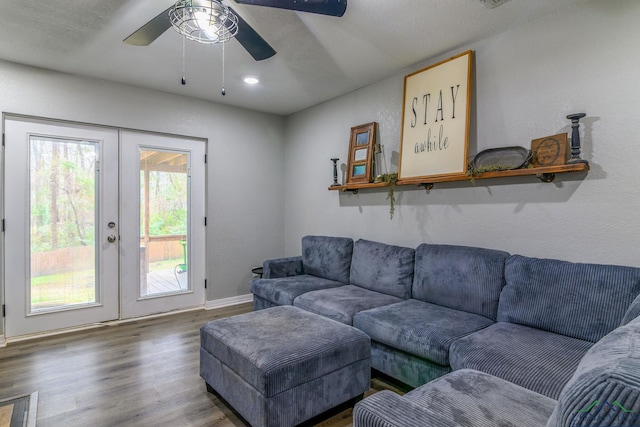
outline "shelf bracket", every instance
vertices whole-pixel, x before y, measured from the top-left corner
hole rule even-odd
[[[427,191],[429,191],[433,189],[434,188],[434,184],[432,183],[422,183],[418,184],[418,187],[422,187]]]
[[[542,182],[546,183],[550,183],[554,181],[555,177],[555,173],[543,173],[541,174],[537,174],[536,177]]]
[[[359,189],[346,188],[342,191],[345,192],[351,192],[353,194],[358,194],[359,190]]]

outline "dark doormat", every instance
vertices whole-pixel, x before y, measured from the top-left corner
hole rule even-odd
[[[32,427],[36,426],[38,392],[36,391],[30,394],[11,397],[7,399],[0,399],[0,427]]]

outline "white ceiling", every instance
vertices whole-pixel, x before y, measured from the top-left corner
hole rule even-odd
[[[427,59],[451,50],[565,9],[587,0],[512,0],[494,9],[487,8],[478,0],[349,0],[345,15],[340,18],[239,4],[224,0],[232,7],[279,52],[271,59],[255,62],[236,40],[231,40],[225,46],[226,96],[222,97],[222,47],[186,42],[186,86],[181,85],[182,69],[182,38],[171,29],[146,48],[126,45],[122,40],[160,12],[173,4],[175,0],[0,0],[0,59],[81,75],[94,77],[281,115],[288,115],[380,80]],[[257,86],[248,86],[241,80],[249,74],[261,79]]]

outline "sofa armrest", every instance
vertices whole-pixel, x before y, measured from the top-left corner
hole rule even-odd
[[[640,293],[632,302],[627,309],[621,322],[620,326],[624,326],[633,320],[640,315]]]
[[[263,263],[263,278],[279,278],[299,275],[303,274],[303,267],[301,255],[296,257],[288,257],[276,259],[265,260]]]
[[[433,412],[427,408],[422,407],[389,390],[383,390],[372,395],[357,403],[354,408],[353,413],[353,427],[427,427],[431,426],[436,427],[454,427],[459,426],[454,419],[446,419],[445,417]]]

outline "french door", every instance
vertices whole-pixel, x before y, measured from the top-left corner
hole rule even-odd
[[[12,337],[201,305],[204,301],[204,141],[169,137],[74,124],[5,116],[4,216],[5,220],[4,253],[5,336]]]
[[[5,335],[9,337],[99,322],[118,318],[118,242],[112,238],[114,231],[108,227],[109,222],[118,223],[118,130],[94,128],[6,117],[5,122],[5,238],[4,245],[5,267],[5,300],[6,310]]]
[[[122,223],[120,229],[122,286],[121,303],[122,317],[127,318],[204,305],[205,265],[205,145],[203,141],[124,130],[121,134],[121,159],[122,181],[121,187]]]

